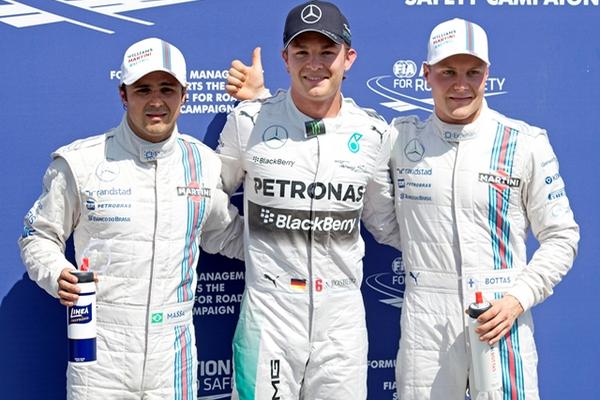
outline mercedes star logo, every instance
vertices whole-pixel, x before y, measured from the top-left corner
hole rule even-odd
[[[263,133],[262,138],[264,143],[269,147],[275,149],[283,147],[288,138],[288,134],[287,130],[283,127],[278,125],[274,125],[267,128]]]
[[[419,161],[423,158],[425,150],[423,146],[420,141],[416,139],[413,139],[409,141],[404,150],[406,157],[411,161],[415,162]]]
[[[317,22],[321,19],[322,15],[322,13],[321,9],[317,6],[313,4],[309,4],[302,10],[301,17],[302,21],[307,24],[313,24]]]

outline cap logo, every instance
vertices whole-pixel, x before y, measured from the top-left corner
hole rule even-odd
[[[456,36],[456,31],[454,28],[453,30],[439,34],[433,37],[432,40],[432,44],[437,45],[435,46],[442,44],[442,43],[447,41],[454,40]]]
[[[127,55],[127,62],[129,67],[132,67],[140,62],[141,62],[147,59],[152,56],[152,51],[153,51],[152,47],[147,49],[141,50]]]
[[[317,22],[321,19],[322,15],[322,13],[321,9],[317,6],[313,4],[309,4],[302,10],[301,14],[301,18],[304,23],[309,24],[313,24]]]

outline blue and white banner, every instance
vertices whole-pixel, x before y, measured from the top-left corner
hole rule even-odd
[[[2,63],[2,135],[7,144],[1,157],[0,236],[0,399],[64,399],[67,352],[65,308],[35,285],[26,274],[15,243],[22,230],[23,218],[42,190],[42,177],[53,150],[76,139],[106,131],[120,122],[123,111],[118,94],[119,68],[123,52],[132,42],[148,37],[159,37],[176,45],[186,55],[190,90],[178,124],[181,131],[193,135],[214,148],[227,114],[236,104],[223,90],[230,62],[237,57],[250,64],[252,48],[261,46],[266,79],[270,88],[288,88],[288,77],[281,58],[283,23],[290,8],[300,2],[256,0],[0,0],[0,27]],[[421,71],[429,32],[438,22],[455,17],[468,18],[486,28],[490,44],[491,71],[486,85],[488,105],[506,115],[546,128],[561,165],[561,173],[581,231],[582,240],[575,266],[547,301],[534,309],[542,399],[593,399],[600,348],[595,342],[600,323],[594,311],[583,305],[596,305],[592,295],[600,290],[600,276],[595,269],[600,253],[593,237],[600,237],[599,182],[596,172],[600,142],[598,95],[600,87],[600,0],[376,0],[338,2],[350,21],[357,58],[344,83],[344,94],[382,114],[387,120],[412,113],[426,118],[432,111],[432,96]],[[199,399],[229,399],[231,390],[231,341],[237,320],[244,280],[244,264],[202,253],[198,270],[195,312],[199,358]],[[375,243],[365,231],[367,242],[363,284],[370,340],[369,367],[369,399],[396,399],[394,376],[395,357],[400,334],[399,321],[406,275],[398,252]],[[537,248],[533,239],[529,249]]]

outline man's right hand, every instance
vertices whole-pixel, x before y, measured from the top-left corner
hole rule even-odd
[[[261,93],[265,90],[264,81],[264,73],[261,58],[261,47],[254,48],[252,59],[252,65],[248,66],[244,64],[239,60],[234,60],[231,65],[225,87],[228,94],[239,100],[246,100],[258,98]]]
[[[58,278],[58,283],[59,287],[58,294],[60,299],[60,303],[64,305],[69,307],[73,306],[79,297],[80,290],[77,284],[79,279],[70,272],[76,270],[72,268],[64,268],[61,272]]]

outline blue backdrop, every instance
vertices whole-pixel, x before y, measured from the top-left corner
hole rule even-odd
[[[239,57],[249,63],[252,48],[261,45],[266,77],[271,88],[287,87],[288,80],[280,55],[284,17],[296,1],[184,0],[62,0],[0,1],[0,27],[2,136],[7,145],[1,158],[0,235],[0,399],[60,399],[65,397],[66,339],[65,309],[28,279],[19,257],[16,242],[22,228],[22,219],[41,191],[41,180],[52,150],[77,138],[100,133],[119,123],[123,111],[117,93],[119,65],[123,51],[136,40],[155,35],[175,44],[187,56],[191,93],[179,122],[180,130],[195,135],[214,148],[226,114],[234,105],[222,88],[231,59]],[[600,87],[599,0],[373,0],[338,2],[351,22],[354,46],[359,56],[344,84],[344,93],[362,105],[374,108],[387,119],[410,113],[428,116],[430,95],[419,73],[431,27],[445,19],[461,17],[476,21],[487,30],[490,42],[492,68],[487,86],[490,106],[510,116],[546,128],[561,164],[561,171],[582,235],[579,254],[573,269],[549,300],[534,309],[539,357],[540,386],[542,399],[594,398],[600,349],[595,338],[600,325],[596,311],[586,311],[597,303],[592,294],[600,291],[600,275],[593,270],[600,253],[592,238],[598,236],[598,150],[600,146],[597,94]],[[235,326],[243,284],[243,264],[203,253],[200,262],[196,309],[197,336],[200,358],[200,399],[229,399],[231,381],[230,340]],[[376,244],[368,237],[364,287],[370,340],[369,399],[395,399],[394,371],[404,279],[397,252]]]

